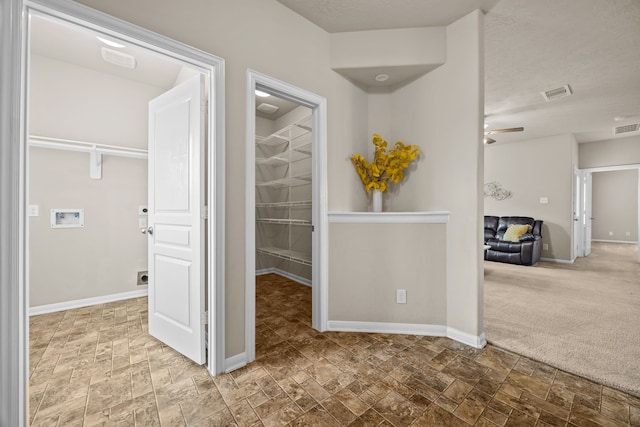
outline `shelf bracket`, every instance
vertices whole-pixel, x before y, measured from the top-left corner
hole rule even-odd
[[[90,153],[90,178],[96,180],[100,180],[102,177],[102,154],[98,152],[96,146],[93,146],[93,150]]]

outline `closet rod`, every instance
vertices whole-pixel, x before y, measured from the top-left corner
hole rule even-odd
[[[134,158],[145,159],[149,158],[147,150],[92,143],[81,141],[53,138],[31,135],[29,138],[29,145],[35,147],[55,149],[83,152]]]

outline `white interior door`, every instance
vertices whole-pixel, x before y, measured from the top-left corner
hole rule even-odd
[[[593,218],[592,209],[592,173],[587,171],[584,175],[584,191],[583,195],[584,205],[584,256],[588,256],[591,251],[592,229],[592,222]]]
[[[581,222],[581,204],[582,182],[582,173],[577,169],[574,170],[573,211],[573,230],[574,252],[574,258],[584,256],[583,247],[583,239],[582,232],[583,230]]]
[[[203,219],[204,195],[202,181],[203,169],[203,128],[202,109],[203,77],[197,76],[170,90],[149,103],[149,141],[148,190],[149,226],[148,231],[149,309],[149,333],[158,339],[199,364],[205,363],[205,297]]]

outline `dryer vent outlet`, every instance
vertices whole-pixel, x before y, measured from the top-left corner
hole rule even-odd
[[[148,285],[148,271],[139,271],[137,274],[137,286]]]

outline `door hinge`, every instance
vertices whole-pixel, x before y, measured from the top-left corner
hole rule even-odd
[[[314,232],[315,230],[315,226],[313,225],[311,225],[311,231]]]
[[[208,206],[203,206],[201,210],[201,218],[206,219],[208,219]]]
[[[205,311],[202,315],[202,324],[204,325],[208,325],[208,311]]]

